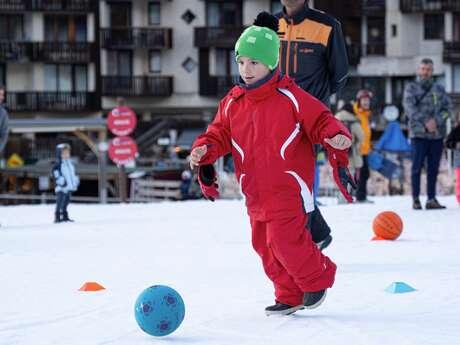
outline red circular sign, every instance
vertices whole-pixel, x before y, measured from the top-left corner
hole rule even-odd
[[[137,122],[136,114],[129,107],[123,106],[118,106],[111,111],[108,116],[108,128],[114,135],[119,136],[124,136],[128,135],[132,133],[136,126]]]
[[[122,165],[126,164],[134,160],[136,156],[138,151],[136,142],[130,137],[125,136],[123,137],[116,137],[110,141],[109,146],[108,153],[110,158],[114,163]]]

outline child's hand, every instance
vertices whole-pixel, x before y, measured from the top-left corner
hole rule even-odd
[[[333,148],[339,150],[345,150],[347,149],[351,146],[352,142],[347,136],[340,134],[338,134],[331,139],[327,138],[324,139],[324,142],[328,144]]]
[[[195,166],[199,166],[199,163],[201,159],[207,152],[207,147],[206,145],[202,145],[193,149],[190,155],[191,157],[190,166],[192,170],[193,170]]]

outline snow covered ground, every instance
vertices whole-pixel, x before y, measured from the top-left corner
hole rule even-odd
[[[249,224],[241,201],[167,203],[132,205],[71,205],[70,213],[78,222],[71,224],[52,225],[53,207],[49,206],[0,207],[0,345],[30,345],[177,344],[250,345],[289,344],[340,345],[375,344],[459,344],[460,306],[460,208],[453,197],[439,198],[449,209],[441,211],[413,211],[408,197],[377,198],[374,205],[330,205],[321,209],[333,229],[334,243],[325,251],[338,265],[336,284],[329,292],[326,302],[317,310],[300,312],[288,317],[265,317],[263,308],[273,302],[272,286],[265,276],[259,259],[251,248]],[[137,326],[133,313],[135,299],[143,289],[155,284],[169,285],[180,292],[186,304],[186,319],[176,332],[165,338],[154,338],[142,332]],[[404,230],[400,239],[394,242],[370,241],[372,220],[377,212],[393,209],[403,217]],[[416,292],[404,294],[390,294],[383,290],[394,281],[403,281],[416,288]],[[90,293],[76,291],[86,281],[96,281],[106,287],[106,291]]]

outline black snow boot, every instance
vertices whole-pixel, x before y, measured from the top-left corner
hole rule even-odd
[[[427,200],[425,207],[426,210],[432,210],[441,209],[445,209],[446,207],[440,204],[436,198],[431,199]]]
[[[55,218],[54,223],[58,223],[62,222],[61,214],[59,213],[55,213]]]
[[[314,309],[318,307],[322,304],[326,297],[326,291],[328,290],[320,290],[322,291],[314,292],[305,292],[304,295],[303,300],[305,308],[310,309]]]
[[[74,222],[74,220],[70,219],[67,212],[64,212],[63,214],[62,221],[67,222]]]
[[[277,303],[274,305],[272,305],[265,308],[265,312],[267,316],[274,315],[289,315],[295,313],[296,311],[304,309],[304,305],[293,306],[281,303]]]
[[[421,210],[422,208],[422,206],[419,198],[413,198],[413,209],[416,210]]]

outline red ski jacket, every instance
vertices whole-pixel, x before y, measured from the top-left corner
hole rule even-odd
[[[245,198],[249,215],[252,219],[263,221],[285,218],[311,212],[314,208],[312,190],[314,178],[315,162],[313,144],[325,144],[324,139],[333,137],[338,134],[343,134],[351,138],[347,128],[333,116],[329,109],[318,100],[297,86],[293,80],[287,77],[281,77],[277,71],[272,78],[260,86],[249,90],[236,86],[220,101],[217,114],[205,133],[197,138],[192,148],[206,144],[208,148],[206,155],[200,160],[200,165],[214,163],[218,158],[231,152],[234,160],[236,175]],[[330,155],[337,159],[342,166],[348,166],[347,151],[338,151],[326,145]]]

